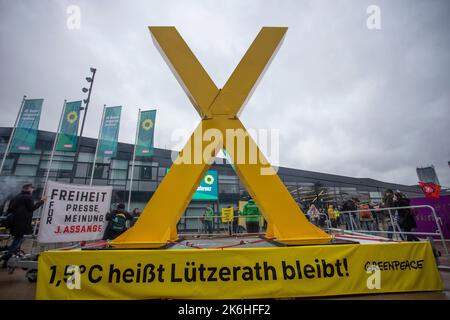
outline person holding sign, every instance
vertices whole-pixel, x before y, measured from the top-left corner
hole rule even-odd
[[[234,211],[232,207],[229,205],[228,207],[224,208],[222,208],[222,223],[226,223],[228,227],[228,231],[230,236],[232,235],[232,229],[233,215]]]
[[[23,185],[21,193],[16,196],[12,199],[8,208],[8,217],[5,226],[10,229],[10,233],[13,237],[12,243],[9,247],[7,253],[2,256],[0,260],[3,260],[3,269],[7,266],[8,261],[12,255],[19,251],[25,235],[32,233],[32,224],[33,212],[44,204],[47,198],[45,197],[35,203],[32,197],[32,193],[35,187],[30,183]]]
[[[125,210],[125,206],[123,203],[119,203],[116,210],[114,210],[106,215],[106,221],[110,221],[109,222],[105,231],[103,239],[106,240],[113,240],[121,234],[126,230],[127,221],[132,220],[132,216]]]

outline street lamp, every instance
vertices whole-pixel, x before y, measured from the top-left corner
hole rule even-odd
[[[74,160],[74,164],[72,169],[72,173],[70,179],[70,183],[73,183],[77,168],[78,164],[78,160],[79,156],[81,139],[83,134],[85,122],[91,95],[96,72],[95,68],[91,67],[90,70],[92,74],[93,75],[85,78],[88,83],[90,83],[89,90],[85,87],[82,88],[82,92],[85,93],[89,92],[87,98],[82,100],[84,101],[85,107],[80,108],[80,110],[84,110],[83,118],[80,132],[79,136],[77,140],[77,146],[75,155]]]

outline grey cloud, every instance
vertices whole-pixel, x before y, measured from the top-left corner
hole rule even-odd
[[[55,119],[59,113],[63,99],[82,99],[80,89],[91,65],[97,67],[98,71],[85,134],[93,137],[97,135],[103,105],[123,105],[124,109],[119,140],[125,142],[133,142],[138,108],[157,108],[156,145],[160,147],[172,147],[171,134],[177,128],[192,129],[200,119],[152,43],[147,25],[175,25],[218,86],[224,84],[261,27],[267,25],[289,27],[284,43],[242,114],[242,120],[248,128],[280,128],[280,165],[310,170],[410,184],[417,183],[415,166],[434,163],[442,184],[450,186],[450,170],[446,162],[450,159],[449,127],[450,37],[450,3],[446,1],[160,1],[14,1],[0,0],[1,117],[0,126],[11,126],[22,95],[44,98],[45,117],[40,121],[43,130],[56,130]],[[366,29],[366,7],[372,3],[381,7],[382,29],[377,31]],[[66,29],[66,7],[73,4],[79,5],[82,15],[81,30]]]

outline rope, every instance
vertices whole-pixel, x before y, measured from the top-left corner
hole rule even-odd
[[[269,240],[273,240],[271,239],[257,239],[259,240],[251,241],[247,241],[241,240],[239,243],[216,247],[203,247],[196,245],[193,243],[186,241],[185,243],[181,243],[174,241],[168,241],[174,245],[191,247],[197,249],[221,249],[234,247],[243,245],[248,244],[253,244],[262,242],[266,242]]]

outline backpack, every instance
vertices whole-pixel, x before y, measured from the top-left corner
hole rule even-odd
[[[111,228],[112,230],[117,232],[121,232],[125,229],[126,225],[126,217],[123,213],[119,213],[115,215],[115,216],[111,221]]]
[[[360,206],[360,217],[364,219],[371,219],[372,217],[372,213],[371,215],[370,207],[366,204],[364,204]]]

